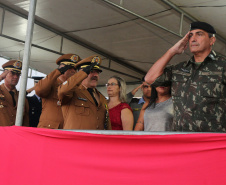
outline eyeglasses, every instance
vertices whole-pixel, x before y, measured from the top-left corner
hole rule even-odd
[[[117,84],[113,82],[114,83],[109,83],[105,84],[106,86],[106,87],[118,85],[119,84]]]

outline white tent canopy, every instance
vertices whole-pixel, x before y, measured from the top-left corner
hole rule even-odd
[[[97,54],[101,56],[103,60],[102,64],[103,70],[99,84],[101,85],[105,84],[108,78],[113,75],[119,75],[125,79],[128,84],[137,84],[144,75],[156,60],[160,57],[188,31],[190,23],[196,20],[205,21],[213,25],[217,32],[217,42],[213,48],[218,54],[226,55],[226,26],[225,22],[226,2],[223,0],[211,0],[207,1],[203,0],[170,0],[172,1],[163,0],[100,0],[37,0],[36,13],[31,52],[30,67],[34,69],[47,74],[57,67],[55,61],[62,53],[73,53],[78,54],[81,58],[85,58],[91,55]],[[1,27],[0,34],[0,55],[6,58],[18,59],[22,59],[24,52],[24,44],[26,35],[27,21],[30,1],[20,0],[0,0],[0,23]],[[185,54],[175,57],[170,64],[173,64],[188,59],[191,55],[188,50]]]

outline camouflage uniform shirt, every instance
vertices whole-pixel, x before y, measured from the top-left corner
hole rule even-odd
[[[172,82],[171,92],[174,105],[174,131],[210,132],[226,132],[226,59],[222,57],[217,56],[214,51],[210,51],[212,52],[205,58],[204,62],[200,63],[195,63],[193,56],[189,61],[180,63],[177,65],[166,68],[164,72],[161,76],[157,78],[153,85],[161,85],[161,83],[168,81]]]

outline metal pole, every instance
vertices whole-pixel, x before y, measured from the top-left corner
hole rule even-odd
[[[3,33],[3,29],[5,17],[5,9],[3,8],[2,16],[2,20],[0,33],[2,34]]]
[[[69,40],[92,51],[105,57],[110,59],[116,63],[131,70],[141,74],[143,75],[147,73],[146,72],[130,64],[126,63],[122,60],[112,55],[110,55],[104,51],[101,50],[97,48],[91,46],[83,42],[60,31],[50,27],[41,22],[37,20],[35,20],[35,24],[40,26],[56,34],[64,37],[64,38]],[[0,7],[5,8],[5,10],[9,11],[15,14],[24,18],[27,18],[27,15],[17,11],[1,3],[0,2]],[[34,44],[32,45],[38,48],[43,49],[55,53],[59,53],[59,55],[63,55],[56,51],[55,51],[42,47],[38,45],[34,45]],[[5,35],[0,35],[14,40],[19,40]]]
[[[20,86],[20,90],[18,102],[17,112],[16,117],[16,121],[15,125],[18,126],[22,126],[23,119],[24,109],[26,94],[26,89],[28,73],[30,59],[31,47],[32,40],[33,34],[34,23],[35,15],[36,4],[37,0],[30,0],[30,4],[29,11],[27,29],[27,33],[25,42],[25,46],[23,60],[22,69],[22,73]]]
[[[183,24],[184,14],[183,13],[181,14],[180,25],[179,33],[182,37],[182,32]]]

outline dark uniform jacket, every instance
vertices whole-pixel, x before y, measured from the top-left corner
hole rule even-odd
[[[160,85],[164,81],[172,81],[172,98],[174,105],[174,130],[179,131],[209,132],[226,132],[226,59],[222,57],[217,56],[213,50],[206,58],[202,63],[196,64],[193,57],[189,61],[180,63],[179,64],[165,69],[164,74],[159,77],[153,84]]]
[[[29,122],[31,127],[37,127],[37,126],[39,122],[40,117],[42,110],[42,106],[41,97],[39,101],[38,97],[35,95],[34,95],[30,97],[27,97],[29,104]]]
[[[143,97],[142,99],[140,98],[133,98],[129,104],[133,112],[134,120],[134,129],[135,127],[140,114],[140,112],[145,102],[143,99]]]
[[[48,75],[44,79],[40,80],[39,81],[35,88],[35,91],[38,96],[42,98],[42,114],[41,114],[38,126],[39,128],[43,128],[62,129],[63,127],[63,117],[61,109],[60,102],[58,101],[58,97],[57,93],[58,89],[58,87],[62,82],[57,78],[62,74],[56,69]]]
[[[107,106],[107,102],[105,98],[101,93],[96,90],[99,96],[100,101],[97,107],[95,103],[89,92],[87,90],[81,83],[87,76],[86,72],[80,71],[71,77],[60,86],[59,89],[58,95],[62,105],[62,109],[64,118],[64,129],[87,129],[98,130],[111,129],[110,119],[109,118]]]
[[[0,84],[0,126],[10,126],[15,125],[16,115],[18,100],[19,92],[15,90],[14,93],[14,97],[16,102],[16,106],[14,106],[12,97],[8,90],[5,87],[3,83],[1,86]],[[28,102],[29,101],[25,100],[25,105],[23,119],[23,126],[29,126],[29,107]]]

